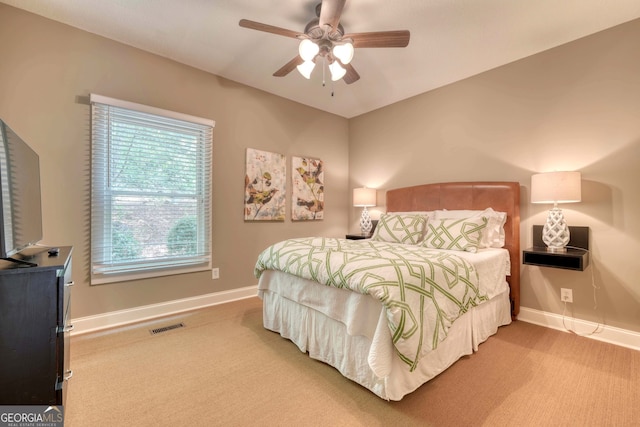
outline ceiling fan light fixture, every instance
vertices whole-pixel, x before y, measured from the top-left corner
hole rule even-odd
[[[304,62],[296,67],[300,74],[307,79],[310,79],[311,74],[315,66],[315,64],[313,61],[309,60]]]
[[[309,39],[305,39],[300,42],[299,48],[299,55],[305,62],[312,61],[319,52],[320,49],[318,45]]]
[[[346,84],[352,84],[360,79],[360,76],[351,64],[355,48],[398,48],[405,47],[409,44],[410,36],[409,30],[379,31],[356,33],[346,33],[340,21],[347,0],[320,0],[315,9],[316,17],[307,23],[303,32],[296,31],[246,19],[242,19],[238,22],[241,27],[295,39],[299,42],[297,55],[273,73],[273,77],[284,77],[297,68],[305,78],[309,79],[315,63],[320,57],[322,61],[323,86],[325,82],[325,73],[328,63],[333,82],[343,78]]]
[[[334,56],[339,59],[342,64],[349,64],[353,58],[354,54],[354,48],[352,43],[348,42],[343,44],[337,44],[334,46],[332,51]]]
[[[331,79],[332,81],[336,81],[344,77],[346,73],[346,69],[341,66],[338,61],[334,61],[329,65],[329,69],[331,74]]]

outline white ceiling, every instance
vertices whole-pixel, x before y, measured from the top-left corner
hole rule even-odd
[[[294,39],[239,27],[238,22],[243,18],[301,32],[308,21],[315,17],[315,6],[320,0],[0,0],[4,3],[180,62],[212,73],[343,117],[350,118],[602,30],[640,17],[640,0],[347,0],[341,20],[346,32],[362,32],[406,29],[411,32],[411,40],[407,48],[357,49],[352,64],[362,77],[350,86],[341,81],[322,86],[322,71],[317,66],[310,80],[306,80],[295,70],[283,78],[272,77],[273,73],[296,55],[298,42]]]

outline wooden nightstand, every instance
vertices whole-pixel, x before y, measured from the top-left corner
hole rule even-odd
[[[523,250],[523,264],[582,271],[589,265],[589,231],[588,227],[569,227],[571,238],[566,252],[548,252],[542,240],[542,226],[533,226],[533,239],[534,247]]]

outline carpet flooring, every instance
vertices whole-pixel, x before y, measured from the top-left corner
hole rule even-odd
[[[502,426],[640,426],[640,352],[519,321],[502,328],[472,355],[462,358],[449,369],[398,402],[387,402],[342,376],[334,368],[310,358],[289,341],[262,327],[262,302],[257,298],[251,298],[139,324],[72,337],[71,345],[71,367],[75,373],[69,384],[65,414],[65,427],[107,426]],[[179,323],[186,326],[153,335],[149,330]]]

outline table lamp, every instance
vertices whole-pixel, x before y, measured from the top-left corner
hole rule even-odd
[[[531,177],[531,203],[553,203],[554,207],[550,210],[545,224],[543,228],[542,240],[547,246],[547,251],[552,252],[566,252],[566,246],[570,239],[570,232],[568,226],[565,221],[562,211],[558,206],[559,203],[581,202],[581,176],[580,172],[564,172],[553,172],[536,174]]]
[[[360,221],[361,234],[367,236],[371,233],[372,227],[372,223],[368,212],[367,207],[371,207],[376,206],[376,189],[368,188],[355,188],[353,191],[353,207],[363,207],[363,209]]]

